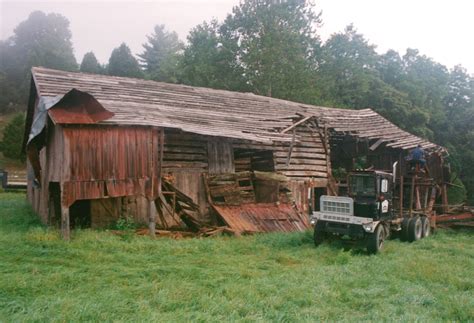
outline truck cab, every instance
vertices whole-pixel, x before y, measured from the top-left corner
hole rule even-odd
[[[349,174],[348,179],[348,193],[354,202],[354,216],[358,217],[369,218],[375,221],[391,219],[393,216],[392,204],[393,192],[393,178],[392,174],[380,171],[357,171]]]

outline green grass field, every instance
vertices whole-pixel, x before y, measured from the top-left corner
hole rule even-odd
[[[122,238],[105,231],[75,231],[71,243],[62,242],[57,231],[41,226],[21,194],[3,193],[0,197],[0,322],[37,321],[263,321],[437,321],[474,321],[474,232],[439,231],[433,236],[412,244],[392,240],[387,242],[385,252],[376,256],[369,256],[359,249],[349,249],[338,243],[314,248],[310,233],[254,235],[240,238],[226,237],[181,240],[159,239],[153,241],[147,237]]]

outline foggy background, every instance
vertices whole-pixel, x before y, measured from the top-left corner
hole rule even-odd
[[[474,29],[474,2],[467,0],[438,1],[416,0],[383,1],[372,0],[322,0],[314,2],[317,11],[322,10],[323,27],[318,32],[325,41],[332,33],[342,31],[346,25],[354,22],[356,29],[377,46],[377,52],[382,53],[391,48],[403,54],[408,47],[419,49],[421,53],[428,56],[450,68],[459,63],[474,73],[474,46],[472,36]],[[86,52],[93,51],[101,63],[107,62],[113,49],[123,42],[127,43],[134,54],[143,52],[142,45],[156,24],[165,24],[168,30],[175,30],[184,42],[190,29],[204,21],[209,21],[214,17],[221,22],[239,1],[235,0],[157,0],[152,2],[138,1],[131,2],[123,1],[2,1],[0,3],[0,36],[2,40],[12,35],[14,28],[34,10],[60,13],[69,19],[76,59],[79,63]]]

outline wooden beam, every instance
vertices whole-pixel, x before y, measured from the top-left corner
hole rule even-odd
[[[307,117],[306,117],[296,122],[279,133],[283,134],[303,123],[307,121],[308,120],[314,116],[309,116]]]
[[[286,162],[286,166],[288,167],[290,163],[291,159],[291,157],[295,141],[296,134],[296,130],[294,128],[293,130],[293,134],[292,139],[289,150]]]
[[[374,144],[369,147],[369,150],[372,151],[376,150],[384,141],[385,143],[385,140],[384,139],[380,139],[378,140],[374,143]]]

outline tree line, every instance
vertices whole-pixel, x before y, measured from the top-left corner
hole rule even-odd
[[[323,43],[319,33],[323,17],[308,0],[244,0],[222,21],[213,20],[201,23],[190,31],[184,44],[174,31],[167,30],[164,25],[157,25],[146,39],[142,51],[135,56],[125,43],[114,49],[107,64],[101,66],[92,51],[84,55],[81,64],[77,63],[74,56],[68,19],[58,14],[35,11],[16,28],[12,37],[0,43],[0,91],[0,113],[24,111],[29,90],[31,66],[43,66],[57,69],[142,78],[159,81],[247,92],[305,103],[339,108],[358,109],[370,107],[402,128],[448,148],[452,167],[455,196],[459,201],[468,198],[470,203],[474,204],[474,130],[474,78],[462,65],[450,69],[412,48],[403,53],[390,50],[382,54],[376,53],[376,46],[372,44],[351,24],[343,31],[333,34]]]

